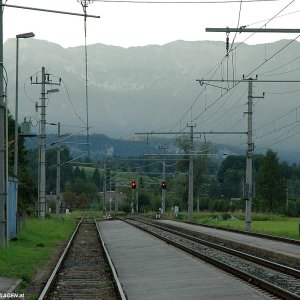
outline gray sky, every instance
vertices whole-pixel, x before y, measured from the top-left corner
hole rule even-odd
[[[225,41],[225,33],[205,33],[205,27],[237,27],[240,3],[220,4],[144,4],[122,3],[105,3],[96,1],[88,6],[88,14],[100,15],[100,19],[88,19],[88,44],[100,43],[125,47],[153,44],[163,44],[180,39],[189,41],[200,40],[218,40]],[[13,38],[18,34],[33,31],[38,39],[43,39],[68,47],[84,45],[83,18],[79,17],[18,9],[6,7],[4,11],[4,39]],[[239,26],[249,25],[254,28],[263,26],[266,21],[255,25],[252,23],[270,19],[291,2],[291,0],[279,0],[272,2],[242,3]],[[67,11],[71,12],[82,13],[82,6],[75,0],[8,0],[6,4]],[[296,0],[281,14],[289,14],[274,20],[268,24],[266,28],[300,28],[299,20],[300,2]],[[297,34],[256,34],[245,43],[253,44],[269,42],[281,39],[293,39]],[[237,34],[236,42],[244,41],[249,34]],[[235,34],[230,33],[230,41]]]

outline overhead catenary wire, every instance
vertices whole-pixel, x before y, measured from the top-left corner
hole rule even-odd
[[[112,3],[123,3],[142,4],[225,4],[234,3],[238,3],[242,0],[219,0],[221,1],[214,0],[208,1],[210,0],[204,1],[158,1],[152,0],[154,1],[150,1],[144,0],[146,1],[140,0],[94,0],[95,2]],[[270,2],[279,1],[277,0],[244,0],[242,1],[246,3],[261,2]]]
[[[264,75],[270,73],[274,71],[276,71],[294,62],[300,58],[300,55],[299,55],[288,62],[280,66],[270,70],[260,73],[256,74],[259,76]],[[271,75],[272,77],[272,74]]]
[[[300,70],[300,68],[298,68],[288,71],[274,74],[264,75],[267,76],[277,76],[289,74]]]
[[[276,19],[288,16],[292,14],[299,13],[300,11],[300,10],[295,10],[297,11],[293,11],[285,14],[280,15],[280,14],[273,18],[274,19]],[[270,19],[264,19],[264,20],[253,22],[255,23],[251,23],[244,26],[249,27],[250,27],[250,26],[262,23],[266,24],[264,23]]]
[[[290,129],[286,132],[284,132],[280,135],[271,139],[271,140],[263,142],[258,149],[262,149],[267,148],[267,147],[278,143],[282,141],[287,140],[285,139],[292,137],[289,134],[299,126],[298,124],[291,129]],[[293,134],[294,137],[294,135],[298,134],[298,132],[295,134]],[[264,148],[263,145],[266,145]]]
[[[299,126],[300,121],[297,120],[293,122],[286,125],[282,126],[278,128],[274,128],[273,130],[268,131],[268,132],[263,134],[259,136],[255,136],[255,138],[256,140],[266,136],[268,136],[274,133],[283,130],[281,129],[285,129],[295,124],[297,124],[297,126],[295,128]]]
[[[259,130],[269,125],[274,123],[274,122],[278,121],[283,118],[285,117],[296,110],[300,108],[300,106],[297,106],[297,107],[290,110],[284,113],[275,119],[257,128],[256,130]]]
[[[188,113],[192,108],[198,99],[199,99],[203,92],[203,90],[202,90],[191,106],[186,111],[179,121],[175,124],[171,130],[173,130],[177,125],[181,123],[183,119]],[[226,94],[226,92],[219,97],[210,105],[208,107],[206,106],[204,111],[203,111],[190,121],[195,122],[199,117],[216,103],[222,98],[222,96]],[[292,4],[295,0],[293,0],[289,3],[283,8],[275,15],[266,22],[262,27],[268,24],[269,23]],[[214,68],[215,70],[212,76],[210,77],[212,78],[220,67],[228,55],[226,54],[222,59],[220,63]],[[232,48],[230,52],[237,49],[243,43],[255,34],[254,32],[252,35],[239,44],[233,48]],[[278,52],[250,73],[251,74],[261,67],[263,65],[272,58],[279,53],[280,52]],[[233,88],[240,83],[238,82],[235,84],[234,82],[233,85],[231,88]]]
[[[73,110],[78,119],[85,125],[86,125],[87,128],[88,124],[85,122],[83,120],[80,116],[75,108],[70,96],[68,89],[64,80],[63,79],[61,80],[65,89],[68,99]]]
[[[300,89],[296,89],[287,91],[279,92],[265,92],[265,95],[269,95],[267,94],[274,95],[281,95],[286,94],[295,93],[299,91],[300,91]]]

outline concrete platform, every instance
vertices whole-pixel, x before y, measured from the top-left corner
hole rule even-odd
[[[168,220],[160,220],[159,222],[170,224],[176,226],[178,226],[198,232],[207,234],[212,235],[215,237],[223,238],[232,241],[259,248],[268,250],[271,252],[276,252],[285,256],[289,256],[295,260],[300,261],[300,246],[279,241],[271,240],[266,239],[254,236],[241,234],[233,232],[222,230],[190,224]]]
[[[102,221],[98,223],[101,234],[109,253],[117,272],[122,286],[129,300],[137,300],[158,299],[162,300],[189,299],[229,299],[227,300],[240,299],[246,300],[255,299],[269,299],[269,298],[238,280],[212,266],[193,257],[138,229],[118,220],[112,221]]]
[[[21,282],[22,281],[21,279],[9,278],[4,277],[0,277],[0,293],[10,293],[14,292],[14,291],[18,286]]]

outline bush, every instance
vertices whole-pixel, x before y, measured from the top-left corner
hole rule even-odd
[[[223,213],[221,216],[223,220],[226,220],[231,219],[231,214],[227,213]]]

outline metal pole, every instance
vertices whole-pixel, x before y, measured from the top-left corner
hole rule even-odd
[[[59,215],[61,212],[61,204],[60,185],[60,172],[61,162],[60,158],[61,150],[60,131],[60,121],[58,124],[57,142],[58,146],[57,151],[57,169],[56,188],[56,215]]]
[[[252,170],[253,148],[252,134],[253,135],[252,125],[253,107],[253,98],[252,94],[253,86],[253,82],[250,80],[248,84],[248,113],[247,111],[248,117],[248,141],[247,143],[248,147],[247,151],[246,174],[246,215],[245,219],[246,225],[246,230],[251,231],[252,229],[252,201],[253,193]]]
[[[137,182],[136,186],[137,184],[136,191],[136,198],[135,196],[136,200],[136,212],[138,215],[139,211],[139,202],[138,204],[139,199],[138,199],[139,197],[138,192],[139,194],[138,188],[139,190],[139,180],[138,169],[137,171],[137,177],[136,184]]]
[[[90,158],[90,152],[89,133],[89,116],[88,97],[88,59],[87,40],[87,11],[88,3],[90,3],[90,1],[86,0],[82,0],[81,3],[83,9],[84,15],[84,31],[85,51],[85,90],[86,110],[86,119],[87,139],[87,146],[88,158]]]
[[[19,58],[19,39],[17,36],[16,41],[16,81],[15,110],[15,127],[14,140],[15,138],[14,145],[14,178],[16,186],[16,195],[15,193],[16,201],[16,216],[18,219],[18,144],[19,140],[18,133],[18,86]]]
[[[5,180],[6,174],[5,169],[5,151],[4,147],[5,135],[5,107],[4,98],[3,75],[3,11],[4,10],[0,9],[0,64],[1,62],[0,71],[0,246],[7,246],[6,226],[5,213],[5,208],[6,198],[7,198],[5,185],[6,179]],[[0,0],[0,5],[2,5],[3,0]]]
[[[131,212],[133,215],[134,211],[134,189],[132,189],[132,197],[131,208]]]
[[[115,215],[118,214],[118,182],[117,173],[116,171],[115,187],[114,199],[114,203]]]
[[[14,139],[15,137],[14,152],[14,176],[16,180],[18,176],[18,78],[19,58],[19,38],[16,38],[16,82],[15,109],[15,134]]]
[[[286,212],[288,212],[289,200],[289,181],[287,178],[287,182],[286,195]]]
[[[5,146],[6,144],[5,151],[5,185],[6,205],[6,245],[8,246],[10,236],[9,233],[9,229],[10,221],[9,216],[10,208],[10,204],[8,200],[8,184],[9,186],[8,177],[9,179],[8,170],[8,142],[9,144],[8,137],[8,111],[7,92],[7,83],[4,90],[3,100],[5,104]]]
[[[104,161],[104,168],[103,183],[103,215],[106,215],[106,177],[107,163],[108,162]]]
[[[166,192],[165,189],[162,188],[162,212],[160,213],[165,213],[166,206],[165,203]],[[166,179],[165,173],[166,173],[165,159],[163,159],[163,177],[162,181],[165,181]]]
[[[27,32],[29,33],[25,33],[17,35],[16,36],[16,73],[15,102],[15,127],[14,140],[15,138],[14,147],[14,175],[16,182],[17,180],[16,185],[17,189],[16,190],[16,214],[18,210],[18,149],[19,145],[18,126],[18,98],[19,94],[18,90],[19,72],[19,39],[22,38],[30,38],[35,36],[33,32]]]
[[[194,148],[193,141],[193,128],[196,126],[191,124],[190,126],[189,124],[190,130],[190,146],[189,165],[189,180],[188,199],[188,220],[190,223],[193,219],[193,153],[192,153]]]
[[[46,183],[45,185],[46,177],[46,163],[45,156],[46,144],[45,123],[46,123],[45,116],[46,115],[45,106],[46,95],[45,88],[46,80],[45,67],[42,67],[42,86],[41,99],[42,103],[41,104],[41,111],[40,134],[39,142],[40,156],[40,168],[39,201],[39,218],[43,219],[45,218],[46,204]]]
[[[110,182],[109,180],[109,196],[110,194],[109,201],[109,213],[111,216],[112,212],[111,206],[112,198],[112,189],[111,174],[111,170],[110,168],[109,178]]]

